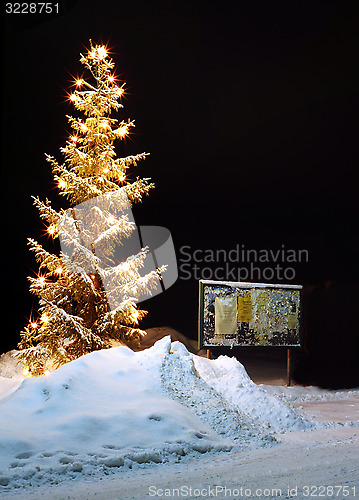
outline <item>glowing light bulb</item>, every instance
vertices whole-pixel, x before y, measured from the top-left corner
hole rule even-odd
[[[109,171],[109,167],[108,169],[107,167],[103,169],[103,173],[108,173]]]
[[[105,47],[106,46],[100,46],[98,47],[97,48],[98,57],[100,60],[104,59],[107,55],[107,51]]]
[[[39,325],[35,322],[31,322],[30,325],[33,329],[36,329],[38,326]]]
[[[124,92],[124,89],[122,88],[118,88],[117,90],[117,94],[120,98],[123,94]]]
[[[131,318],[134,323],[137,323],[139,318],[139,311],[135,310],[130,314]]]
[[[69,97],[69,99],[73,102],[77,100],[77,95],[75,94],[71,94]]]
[[[66,188],[66,181],[62,180],[64,179],[59,179],[58,182],[58,186],[61,190],[62,189]]]
[[[124,137],[128,134],[128,128],[125,126],[118,128],[118,135],[123,138]]]
[[[50,370],[46,369],[44,372],[44,375],[49,375],[51,373]]]
[[[61,275],[63,272],[63,268],[60,266],[56,268],[54,272],[59,275]]]
[[[49,318],[50,319],[47,313],[46,312],[42,314],[40,320],[41,318],[41,322],[45,325],[49,322]]]
[[[52,225],[50,226],[49,226],[47,230],[48,234],[53,235],[56,233],[56,227]]]
[[[38,277],[38,281],[41,286],[43,286],[45,284],[46,280],[47,279],[43,276],[39,276],[41,277]]]
[[[83,80],[81,79],[77,79],[76,81],[76,85],[79,86],[81,86],[83,84]]]
[[[108,75],[108,81],[112,83],[112,81],[113,83],[115,79],[114,76],[110,75],[109,77]]]
[[[80,126],[80,130],[83,132],[85,132],[89,129],[88,128],[83,122]]]
[[[99,124],[99,128],[103,131],[105,131],[111,128],[107,120],[102,120]]]
[[[120,182],[124,182],[124,181],[126,178],[125,174],[123,173],[119,175],[118,180]]]
[[[70,138],[71,141],[75,143],[77,142],[78,138],[76,135],[72,135]]]

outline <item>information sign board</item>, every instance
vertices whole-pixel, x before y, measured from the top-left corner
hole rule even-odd
[[[199,280],[199,348],[205,348],[209,349],[216,346],[266,346],[301,347],[301,297],[302,285],[289,285]]]

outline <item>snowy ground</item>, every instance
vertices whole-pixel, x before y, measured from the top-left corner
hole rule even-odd
[[[359,390],[328,391],[312,387],[257,385],[248,376],[243,366],[234,358],[222,356],[214,361],[189,353],[183,344],[166,337],[147,350],[138,352],[122,347],[92,353],[64,366],[52,373],[35,379],[25,379],[16,375],[6,359],[0,365],[0,497],[8,499],[82,499],[213,498],[359,498]]]

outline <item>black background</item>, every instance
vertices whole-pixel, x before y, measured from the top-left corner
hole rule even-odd
[[[358,3],[335,0],[239,0],[178,2],[77,0],[59,2],[59,15],[9,14],[4,16],[3,61],[2,181],[3,199],[2,280],[3,299],[2,352],[15,348],[33,305],[26,277],[38,269],[26,245],[27,236],[44,241],[44,228],[32,203],[31,194],[51,199],[55,208],[66,206],[66,202],[58,197],[44,152],[62,159],[59,150],[70,133],[65,115],[74,112],[65,97],[75,76],[83,73],[78,54],[89,46],[88,39],[110,46],[119,77],[128,83],[123,117],[136,119],[136,130],[118,150],[119,156],[147,151],[151,156],[132,171],[132,176],[151,177],[157,187],[135,210],[137,225],[161,225],[170,229],[178,256],[184,244],[194,249],[233,249],[237,244],[256,249],[308,249],[309,261],[294,264],[296,275],[292,283],[304,285],[306,312],[305,351],[298,354],[295,375],[299,381],[335,387],[359,385],[357,365],[359,282],[357,259],[358,181]],[[150,312],[141,327],[168,325],[195,339],[197,335],[198,284],[195,279],[186,280],[181,276],[170,289],[142,304]],[[53,244],[49,240],[46,246],[51,251]]]

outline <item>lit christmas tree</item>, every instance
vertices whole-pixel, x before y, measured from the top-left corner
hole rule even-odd
[[[76,90],[68,96],[74,106],[81,114],[81,118],[67,117],[73,132],[65,146],[60,149],[64,157],[64,163],[60,165],[53,157],[47,156],[61,195],[67,198],[72,209],[54,211],[48,199],[44,202],[34,197],[34,203],[47,227],[48,234],[53,238],[60,237],[61,249],[59,255],[50,253],[34,240],[29,238],[29,246],[39,264],[38,277],[30,277],[30,291],[39,298],[39,308],[21,334],[19,350],[15,355],[25,366],[25,370],[31,375],[40,375],[82,355],[95,350],[112,347],[115,341],[131,346],[137,345],[144,332],[136,326],[147,312],[136,308],[139,297],[158,287],[163,267],[141,275],[139,269],[143,268],[148,248],[144,248],[126,259],[116,260],[116,252],[125,239],[131,237],[137,228],[131,219],[129,207],[143,198],[154,185],[147,179],[138,179],[131,183],[126,181],[127,168],[145,158],[146,153],[116,159],[114,142],[127,136],[134,124],[132,120],[120,121],[110,117],[112,110],[116,111],[123,107],[119,101],[124,92],[123,86],[118,85],[113,71],[114,65],[105,46],[91,44],[90,50],[79,59],[89,74],[89,79],[76,79]]]

